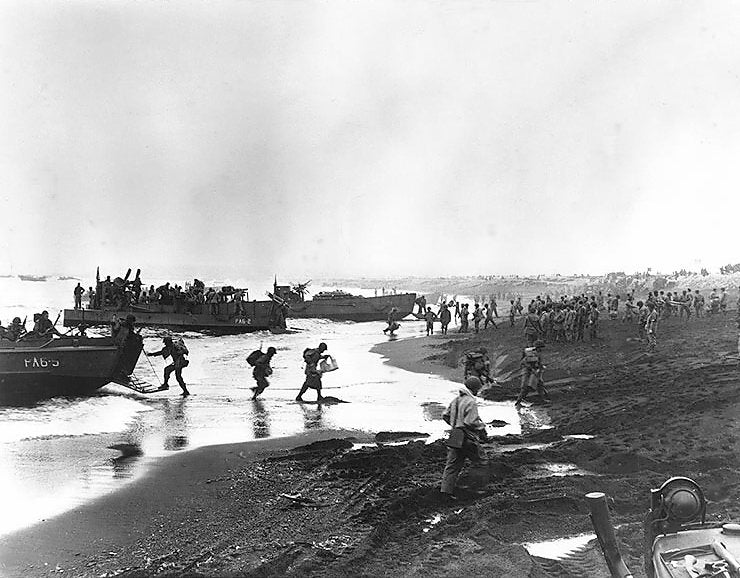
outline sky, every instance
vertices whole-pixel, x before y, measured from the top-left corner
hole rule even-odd
[[[733,237],[740,207],[740,53],[737,49],[740,7],[731,1],[391,1],[41,1],[0,2],[0,211],[4,226],[0,241],[0,272],[94,274],[96,265],[115,276],[137,266],[152,276],[327,277],[565,273],[713,268],[740,261]]]

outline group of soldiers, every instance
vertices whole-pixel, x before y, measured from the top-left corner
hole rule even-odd
[[[226,286],[217,289],[213,287],[206,288],[204,282],[195,278],[192,283],[186,283],[184,287],[168,282],[158,287],[151,285],[147,288],[143,284],[138,270],[133,280],[129,280],[130,270],[124,278],[118,277],[112,280],[110,276],[97,281],[95,290],[91,286],[88,291],[89,308],[98,309],[107,306],[123,310],[133,304],[150,304],[157,303],[174,306],[176,312],[194,312],[206,305],[210,314],[219,314],[221,303],[235,302],[237,313],[243,313],[243,303],[248,300],[247,290]],[[84,290],[79,283],[74,289],[75,309],[80,308]]]
[[[338,366],[334,363],[327,365],[321,363],[332,358],[327,352],[328,347],[326,343],[322,342],[315,348],[308,348],[304,350],[303,355],[305,380],[296,398],[297,402],[303,402],[303,395],[310,389],[317,391],[317,402],[321,402],[323,398],[322,391],[322,377],[324,373],[334,370]],[[182,375],[182,370],[190,364],[186,356],[190,353],[181,338],[174,339],[170,336],[164,336],[162,349],[155,352],[145,352],[146,357],[161,356],[165,358],[171,358],[171,363],[164,368],[164,380],[159,390],[169,390],[169,378],[174,372],[176,380],[182,389],[182,396],[190,395]],[[271,363],[277,352],[276,347],[270,346],[264,353],[261,349],[253,351],[247,358],[247,363],[253,367],[252,375],[256,385],[249,389],[253,391],[252,400],[256,400],[270,385],[268,378],[273,374]],[[133,330],[133,316],[129,315],[126,321]],[[114,335],[116,330],[114,326]]]
[[[588,326],[591,339],[598,339],[599,319],[603,313],[611,320],[620,320],[620,302],[623,303],[621,323],[633,323],[636,319],[640,341],[646,341],[650,352],[654,351],[657,343],[657,329],[659,320],[675,316],[688,320],[691,316],[702,317],[706,314],[726,314],[728,302],[727,290],[711,291],[707,302],[701,292],[688,289],[676,292],[651,291],[644,300],[635,300],[634,294],[628,294],[623,302],[619,294],[562,297],[556,301],[547,296],[543,300],[539,295],[530,303],[524,321],[524,332],[527,342],[520,357],[521,385],[515,404],[519,408],[531,392],[537,392],[542,404],[551,401],[543,377],[544,370],[543,353],[548,339],[557,342],[583,341],[585,330]],[[452,427],[447,442],[447,460],[442,477],[440,490],[442,498],[451,502],[456,499],[454,492],[456,481],[467,459],[471,461],[473,471],[486,464],[486,454],[481,444],[487,442],[486,426],[479,416],[475,398],[482,388],[495,382],[491,375],[491,365],[486,348],[479,347],[465,352],[464,384],[443,415],[443,419]],[[512,299],[510,318],[512,327],[522,310],[520,302]],[[740,301],[739,297],[737,322],[740,336]]]
[[[13,318],[12,322],[5,328],[0,321],[0,339],[12,341],[19,341],[24,339],[43,338],[48,338],[54,335],[62,335],[56,328],[56,322],[52,322],[49,318],[48,311],[45,310],[40,313],[33,314],[34,324],[32,331],[26,330],[26,320],[22,320],[18,317]]]

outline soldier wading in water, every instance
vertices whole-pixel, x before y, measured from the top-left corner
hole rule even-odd
[[[317,390],[317,401],[321,401],[323,398],[321,391],[322,387],[322,373],[318,367],[319,362],[328,358],[330,356],[324,353],[327,349],[327,344],[322,341],[316,349],[306,349],[303,353],[303,358],[306,365],[305,372],[306,378],[302,387],[296,399],[299,403],[303,401],[302,396],[309,388]]]
[[[190,395],[182,376],[182,369],[189,364],[189,360],[185,357],[189,352],[182,339],[178,339],[175,343],[172,338],[168,336],[163,338],[164,347],[159,351],[151,353],[144,352],[148,356],[162,356],[163,358],[172,357],[172,362],[164,368],[164,384],[158,389],[163,390],[169,389],[168,379],[174,370],[176,379],[182,390],[182,396],[186,396]]]

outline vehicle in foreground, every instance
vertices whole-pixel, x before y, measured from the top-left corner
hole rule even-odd
[[[31,335],[18,341],[0,339],[0,404],[22,403],[51,397],[88,395],[110,382],[128,384],[143,347],[143,338],[133,331],[124,338],[75,336],[53,337],[40,337]]]
[[[358,322],[387,320],[389,312],[394,306],[397,310],[397,319],[401,319],[412,313],[416,298],[416,293],[406,293],[369,297],[351,294],[342,290],[320,292],[315,294],[310,300],[306,296],[309,282],[293,286],[274,284],[274,295],[285,302],[289,306],[288,316],[292,318],[321,318],[339,321],[353,321]]]
[[[707,523],[706,518],[706,500],[700,487],[691,479],[684,477],[672,477],[659,488],[651,490],[650,509],[644,522],[645,570],[648,578],[740,578],[740,523]],[[614,578],[629,578],[633,575],[626,566],[619,551],[608,511],[606,496],[598,491],[585,495],[591,511],[591,519],[611,574]]]

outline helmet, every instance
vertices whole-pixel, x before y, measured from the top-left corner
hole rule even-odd
[[[466,378],[464,383],[465,387],[472,391],[473,393],[477,393],[482,387],[482,383],[480,379],[476,376],[470,376]]]
[[[323,351],[327,349],[327,347],[326,343],[322,342],[321,342],[318,347],[319,350]]]
[[[21,321],[20,317],[14,317],[13,319],[13,323],[16,324],[20,324],[21,322]]]
[[[269,348],[268,346],[267,353],[270,354],[275,354],[277,350],[276,349],[275,347],[270,346]]]

